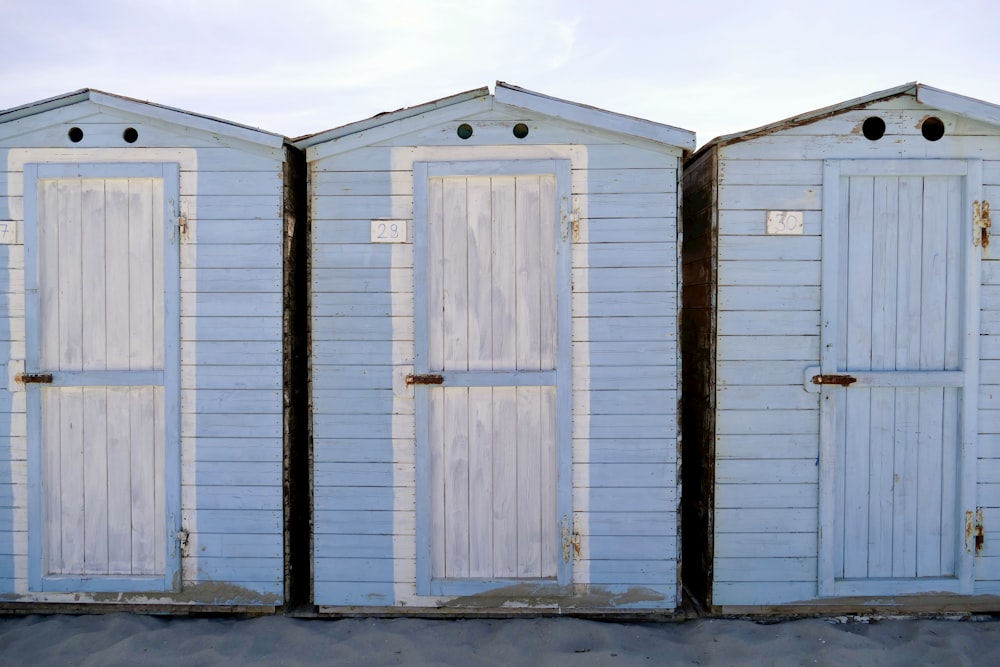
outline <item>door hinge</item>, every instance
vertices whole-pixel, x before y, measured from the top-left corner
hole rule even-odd
[[[989,245],[991,221],[990,204],[987,200],[979,201],[977,200],[973,202],[973,240],[974,246],[982,246],[985,250]]]
[[[183,528],[177,532],[176,536],[182,559],[189,556],[190,536],[189,532]]]
[[[187,240],[188,232],[188,225],[187,220],[185,216],[178,216],[177,221],[179,236],[181,240]]]
[[[565,515],[562,520],[562,545],[564,562],[568,563],[572,560],[579,561],[582,556],[582,552],[579,521],[579,517],[573,517],[572,526]]]
[[[985,532],[983,516],[983,508],[979,507],[974,512],[970,510],[966,512],[966,528],[965,532],[966,540],[966,549],[968,553],[973,553],[978,556],[983,550],[985,541]]]

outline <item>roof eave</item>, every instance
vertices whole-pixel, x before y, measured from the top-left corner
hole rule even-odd
[[[604,128],[618,133],[673,146],[689,151],[695,149],[696,137],[694,132],[663,124],[553,97],[511,85],[497,80],[495,98],[498,103],[522,108],[539,113],[582,124]]]
[[[841,113],[845,111],[866,106],[874,102],[907,94],[914,94],[920,85],[916,82],[910,82],[905,84],[804,113],[751,129],[714,138],[699,149],[692,159],[711,148],[740,142],[786,129],[806,124]]]
[[[488,87],[480,87],[411,107],[407,107],[390,112],[381,113],[366,119],[313,134],[305,135],[293,139],[293,145],[303,150],[316,145],[342,138],[394,122],[418,116],[439,109],[451,106],[490,95]]]
[[[74,92],[61,95],[0,112],[0,123],[8,122],[86,101],[90,101],[97,105],[170,123],[214,133],[218,135],[275,148],[283,146],[287,140],[284,136],[218,118],[89,88],[85,88]]]

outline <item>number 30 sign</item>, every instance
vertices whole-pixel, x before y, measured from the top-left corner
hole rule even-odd
[[[405,243],[409,242],[408,233],[408,220],[402,220],[395,219],[391,220],[371,220],[371,242],[376,243]]]
[[[767,211],[767,225],[766,230],[769,235],[803,235],[803,211]]]

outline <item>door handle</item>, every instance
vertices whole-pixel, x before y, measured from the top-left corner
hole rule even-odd
[[[15,375],[15,381],[19,383],[26,384],[32,383],[39,384],[49,384],[53,382],[53,375],[50,373],[27,373],[23,372]]]
[[[443,384],[444,378],[442,374],[410,374],[406,376],[406,385],[413,385],[419,384],[423,385],[439,385]]]

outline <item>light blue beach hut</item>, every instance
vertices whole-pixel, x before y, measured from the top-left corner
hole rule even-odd
[[[0,356],[7,370],[0,393],[0,599],[6,608],[32,605],[126,605],[162,608],[202,606],[264,609],[282,604],[284,587],[283,493],[283,313],[285,216],[291,214],[285,176],[290,148],[281,136],[188,112],[87,89],[0,112]]]
[[[996,332],[1000,305],[1000,265],[991,246],[989,202],[1000,201],[1000,107],[912,82],[708,143],[687,163],[683,183],[685,193],[683,267],[685,483],[685,579],[717,610],[732,614],[744,610],[925,609],[997,608],[1000,583],[1000,560],[990,536],[1000,519],[1000,351]]]
[[[590,610],[638,609],[673,610],[678,604],[678,508],[677,185],[681,159],[695,146],[693,133],[557,99],[498,82],[494,94],[482,88],[302,138],[309,172],[313,551],[313,602],[322,610],[444,608],[456,610],[509,607]]]

